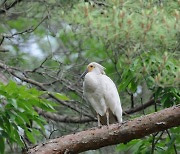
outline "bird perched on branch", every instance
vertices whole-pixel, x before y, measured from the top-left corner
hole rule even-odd
[[[100,128],[101,124],[105,124],[109,125],[109,124],[117,122],[121,123],[122,121],[122,109],[119,95],[116,87],[113,81],[107,76],[105,74],[104,70],[105,68],[101,65],[95,62],[91,62],[87,67],[87,70],[80,77],[84,77],[83,88],[83,93],[86,99],[91,105],[96,112],[98,121],[98,125]]]

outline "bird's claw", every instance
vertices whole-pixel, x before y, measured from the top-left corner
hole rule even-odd
[[[98,125],[98,128],[102,128],[102,125]]]

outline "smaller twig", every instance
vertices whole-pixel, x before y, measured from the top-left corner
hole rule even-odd
[[[22,141],[23,141],[26,152],[28,149],[28,147],[26,142],[23,136],[21,136]]]
[[[151,154],[154,154],[155,145],[154,141],[155,143],[155,136],[153,135],[151,148]]]
[[[90,1],[92,0],[85,0],[83,1],[88,2],[92,5],[94,3],[95,4],[99,6],[109,7],[113,7],[112,6],[104,2],[96,0]],[[92,3],[92,4],[91,4],[91,3]]]
[[[144,107],[143,104],[143,100],[141,96],[141,105]],[[145,114],[145,112],[144,108],[142,109],[144,116]]]
[[[154,99],[152,99],[146,103],[142,105],[140,105],[134,108],[128,109],[130,110],[124,111],[126,112],[122,114],[124,115],[126,113],[127,114],[131,114],[137,112],[137,111],[141,111],[141,110],[146,108],[154,104]]]
[[[157,108],[156,99],[155,99],[154,106],[155,112],[157,112]],[[154,97],[155,98],[155,95]]]
[[[22,35],[26,33],[31,33],[37,29],[48,17],[49,16],[45,16],[35,27],[32,27],[23,31],[12,34],[11,35],[5,34],[2,35],[2,39],[0,45],[1,45],[5,38],[10,39],[8,38],[13,38],[13,37],[18,35]]]
[[[177,154],[177,149],[175,143],[173,145],[175,153],[176,154]],[[166,130],[166,131],[168,135],[170,140],[171,140],[171,136],[168,130]]]
[[[2,38],[0,42],[0,46],[1,46],[5,38],[3,35]]]
[[[134,97],[132,93],[131,96],[131,108],[134,108]]]
[[[59,129],[56,129],[52,131],[51,132],[48,138],[51,139],[52,134],[57,131],[59,131]]]
[[[159,133],[156,133],[151,135],[153,136],[152,140],[152,145],[151,154],[154,154],[155,146],[156,145],[155,142],[156,144],[155,139],[158,134]]]
[[[43,62],[37,67],[35,68],[30,72],[35,72],[40,68],[41,68],[46,61],[52,56],[50,55],[51,56],[47,56],[44,60],[45,61],[41,61]]]
[[[16,0],[9,5],[5,5],[5,4],[7,0],[6,0],[1,4],[5,6],[4,7],[3,9],[0,9],[0,14],[2,14],[6,13],[6,11],[13,7],[17,4],[23,0]]]
[[[0,6],[1,7],[3,7],[5,4],[7,0],[4,0]]]
[[[155,146],[161,138],[164,132],[163,130],[155,142]]]

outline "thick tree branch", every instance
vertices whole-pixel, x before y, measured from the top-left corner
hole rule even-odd
[[[28,153],[39,154],[56,154],[73,153],[77,153],[89,150],[96,149],[109,145],[112,145],[120,143],[126,143],[134,139],[142,138],[143,137],[152,133],[158,132],[172,127],[176,127],[180,125],[180,105],[179,105],[168,108],[161,111],[144,116],[135,119],[130,121],[125,122],[121,124],[115,124],[108,126],[110,127],[104,126],[101,128],[95,128],[73,134],[68,135],[55,139],[50,140],[47,142],[36,146],[31,149],[29,149]]]

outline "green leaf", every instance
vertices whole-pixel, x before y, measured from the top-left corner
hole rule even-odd
[[[12,104],[15,109],[17,109],[18,106],[17,105],[16,99],[8,99],[7,101]]]
[[[13,130],[13,135],[14,133],[13,139],[14,139],[16,143],[18,143],[19,146],[24,147],[24,144],[21,138],[21,137],[18,132],[18,128],[17,128]]]
[[[44,125],[46,121],[42,119],[34,109],[34,107],[38,107],[46,111],[54,111],[54,110],[53,106],[57,105],[55,103],[40,97],[41,95],[45,93],[46,92],[38,91],[37,89],[33,88],[28,89],[26,86],[21,86],[12,81],[11,81],[5,86],[2,84],[0,84],[0,95],[3,94],[3,98],[7,100],[7,104],[5,105],[4,110],[0,110],[1,114],[0,119],[0,127],[2,130],[0,131],[1,135],[0,137],[8,138],[7,139],[12,145],[15,141],[19,146],[23,147],[24,145],[22,141],[21,137],[18,131],[19,131],[18,127],[22,128],[25,132],[28,138],[32,143],[36,143],[36,139],[33,135],[33,132],[37,134],[38,134],[37,131],[33,131],[33,129],[29,130],[27,130],[27,125],[31,123],[29,122],[31,121],[38,126],[44,131]],[[60,97],[65,99],[65,96],[61,95],[62,96]]]
[[[25,132],[29,140],[34,144],[36,143],[36,141],[32,133],[33,132],[31,132],[26,129]]]
[[[127,87],[130,83],[132,79],[133,81],[134,76],[133,78],[132,74],[129,74],[129,76],[127,78],[122,81],[122,84],[121,82],[118,89],[121,91],[125,90],[126,87],[127,89]]]
[[[171,138],[168,144],[167,143],[168,149],[172,148],[172,147],[174,144],[176,139],[174,135],[171,135]]]
[[[138,84],[134,81],[136,80],[131,80],[130,85],[129,83],[128,88],[132,91],[130,92],[135,93],[137,89]]]
[[[45,131],[44,125],[42,124],[46,124],[46,122],[43,118],[39,117],[35,117],[35,119],[34,120],[37,125],[41,127],[40,128],[43,130],[41,131]]]
[[[3,139],[0,135],[0,153],[3,154],[4,154],[5,148],[4,137]]]
[[[54,96],[61,100],[66,101],[70,100],[66,95],[59,93],[53,92],[52,94],[56,95]]]
[[[117,146],[117,150],[120,151],[126,151],[133,147],[136,147],[136,145],[138,149],[140,145],[142,141],[140,139],[136,139],[134,140],[133,140],[129,142],[126,144],[121,144]],[[137,146],[138,144],[139,146]]]

